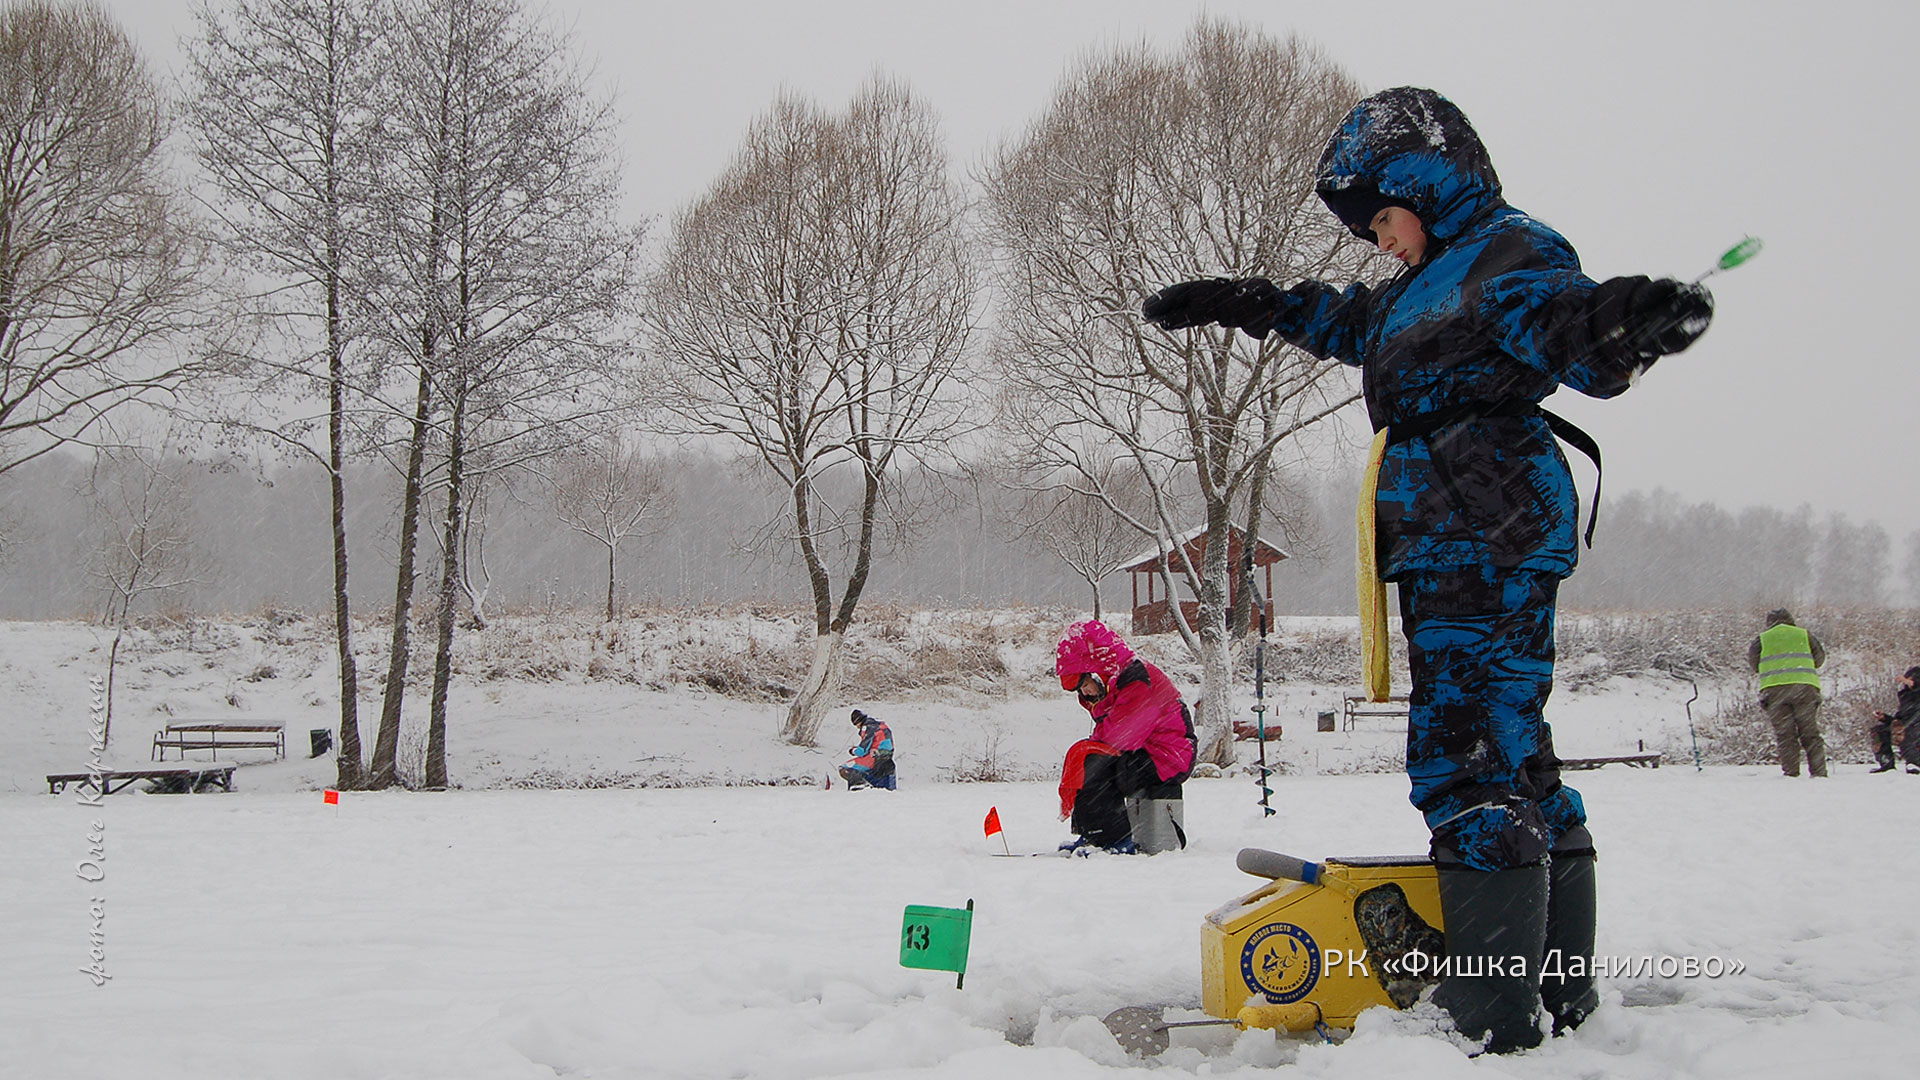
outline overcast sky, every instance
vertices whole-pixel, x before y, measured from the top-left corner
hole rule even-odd
[[[1908,331],[1915,301],[1907,254],[1920,232],[1912,187],[1920,175],[1913,59],[1920,6],[1897,1],[1516,3],[1058,0],[559,0],[546,10],[575,31],[582,53],[617,94],[626,132],[628,184],[634,212],[665,217],[700,194],[725,165],[750,121],[785,87],[838,107],[874,69],[903,78],[941,113],[957,163],[966,170],[1043,109],[1056,82],[1081,56],[1146,39],[1171,50],[1202,11],[1313,41],[1370,90],[1405,84],[1432,86],[1459,104],[1481,132],[1512,203],[1564,232],[1594,278],[1633,273],[1693,277],[1746,233],[1766,240],[1761,258],[1712,282],[1719,306],[1713,330],[1687,354],[1664,361],[1625,397],[1598,403],[1564,391],[1549,402],[1600,440],[1610,492],[1667,487],[1694,501],[1835,511],[1888,528],[1896,568],[1920,519],[1916,443],[1920,436],[1920,383]],[[189,0],[107,0],[163,70],[176,69],[175,37],[188,26]],[[1573,454],[1585,498],[1591,471]]]

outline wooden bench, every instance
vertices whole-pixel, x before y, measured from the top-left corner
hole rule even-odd
[[[1660,768],[1662,755],[1658,753],[1638,753],[1634,754],[1588,758],[1562,759],[1561,768],[1567,770],[1583,770],[1596,769],[1611,763],[1620,763],[1635,768]]]
[[[124,770],[104,770],[97,774],[88,772],[47,775],[50,794],[61,794],[69,784],[76,784],[83,788],[95,788],[104,795],[119,792],[137,781],[147,781],[149,793],[198,793],[215,787],[228,792],[232,791],[232,774],[236,766],[230,764],[209,766],[185,766]]]
[[[1261,726],[1254,722],[1234,720],[1231,725],[1235,741],[1256,740],[1262,735]],[[1280,741],[1282,737],[1282,728],[1278,722],[1269,722],[1264,727],[1264,736],[1267,741]]]
[[[1349,695],[1344,697],[1344,713],[1342,729],[1348,731],[1354,730],[1357,720],[1370,717],[1394,717],[1404,720],[1409,716],[1410,700],[1407,696],[1391,696],[1384,702],[1372,702],[1362,695]]]
[[[272,749],[279,758],[285,758],[284,725],[279,723],[245,723],[194,721],[167,725],[163,730],[155,733],[152,748],[152,760],[164,761],[167,749],[179,750],[183,761],[188,750],[209,750],[216,761],[219,749]]]

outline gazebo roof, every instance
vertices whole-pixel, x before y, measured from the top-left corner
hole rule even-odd
[[[1128,572],[1148,572],[1160,569],[1160,553],[1157,546],[1131,560],[1119,569]],[[1289,558],[1288,553],[1262,538],[1257,543],[1254,562],[1258,566],[1267,566]],[[1190,552],[1189,557],[1197,561],[1205,549],[1205,526],[1188,532],[1175,549]],[[1244,542],[1245,531],[1239,527],[1229,525],[1230,553]]]

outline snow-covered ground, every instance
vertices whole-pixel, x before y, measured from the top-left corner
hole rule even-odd
[[[1603,981],[1604,1006],[1578,1033],[1521,1056],[1472,1059],[1411,1015],[1376,1011],[1342,1045],[1216,1028],[1176,1030],[1172,1050],[1152,1061],[1124,1056],[1099,1021],[1120,1005],[1168,1005],[1170,1019],[1199,1017],[1199,927],[1207,912],[1258,884],[1232,867],[1238,848],[1255,845],[1308,857],[1419,852],[1425,833],[1397,774],[1348,771],[1392,753],[1391,731],[1317,733],[1307,717],[1338,702],[1339,688],[1290,685],[1275,691],[1285,764],[1269,819],[1244,775],[1188,785],[1189,850],[1147,858],[995,859],[981,819],[997,806],[1014,851],[1049,849],[1065,835],[1048,771],[1084,726],[1062,697],[955,692],[865,703],[893,723],[901,748],[901,790],[889,793],[767,783],[824,777],[839,755],[831,726],[814,752],[777,743],[778,705],[739,703],[669,682],[457,680],[450,747],[457,792],[320,795],[332,764],[304,759],[305,728],[328,726],[327,665],[252,654],[244,634],[214,650],[144,650],[122,684],[113,763],[139,764],[164,715],[267,715],[288,723],[290,760],[242,765],[233,795],[114,795],[97,808],[45,793],[44,773],[84,767],[88,676],[99,672],[103,635],[79,624],[0,624],[0,866],[0,1076],[553,1077],[1100,1076],[1145,1069],[1180,1075],[1262,1075],[1278,1065],[1304,1076],[1910,1077],[1920,1056],[1920,877],[1908,824],[1920,818],[1920,778],[1844,764],[1825,782],[1786,780],[1771,766],[1620,768],[1577,774],[1601,845],[1601,955],[1737,960],[1745,970],[1718,978],[1625,974]],[[1672,748],[1685,735],[1684,692],[1625,678],[1555,697],[1553,721],[1567,757]],[[964,906],[978,907],[966,983],[896,964],[904,905]],[[731,781],[748,786],[544,790],[526,786],[585,778],[607,783]],[[990,757],[1020,783],[949,783]],[[97,942],[106,985],[82,973]]]

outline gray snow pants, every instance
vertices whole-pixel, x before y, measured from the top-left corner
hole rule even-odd
[[[1828,775],[1824,740],[1819,728],[1818,711],[1821,700],[1819,688],[1806,684],[1789,684],[1767,688],[1761,695],[1761,703],[1773,728],[1781,767],[1786,776],[1800,776],[1800,761],[1803,749],[1811,776],[1824,778]]]

